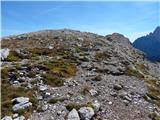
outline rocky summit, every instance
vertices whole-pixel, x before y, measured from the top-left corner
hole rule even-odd
[[[4,120],[61,120],[160,120],[160,63],[153,63],[147,60],[142,52],[132,47],[132,46],[128,38],[118,33],[114,33],[110,35],[103,36],[87,32],[83,32],[67,29],[60,30],[46,30],[34,32],[2,38],[1,45],[1,82],[2,80],[1,89],[1,103],[2,109],[1,118]]]

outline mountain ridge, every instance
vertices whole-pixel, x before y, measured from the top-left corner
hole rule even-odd
[[[147,35],[139,38],[134,41],[133,46],[138,49],[144,52],[145,53],[147,58],[152,61],[159,61],[160,59],[160,27],[158,26],[154,31]]]

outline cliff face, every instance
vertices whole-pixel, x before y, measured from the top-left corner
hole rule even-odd
[[[154,32],[149,34],[149,35],[141,37],[135,40],[135,42],[133,44],[134,47],[144,52],[145,53],[147,58],[153,61],[159,61],[160,59],[160,27],[157,27]]]
[[[90,120],[90,119],[97,120],[105,120],[103,119],[112,120],[144,120],[159,119],[160,93],[159,84],[160,86],[160,65],[150,62],[146,60],[143,53],[133,47],[127,38],[120,34],[116,33],[111,35],[103,36],[91,33],[66,29],[61,30],[47,30],[23,34],[24,35],[12,36],[2,39],[2,52],[8,49],[9,53],[2,59],[2,70],[1,74],[2,78],[2,117],[9,115],[13,118],[14,113],[19,113],[19,118],[22,114],[25,118],[29,118],[32,120],[66,120],[64,119],[73,120],[77,120],[81,119]]]

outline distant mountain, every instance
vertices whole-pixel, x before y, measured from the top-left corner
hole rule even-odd
[[[154,31],[154,32],[149,34],[149,35],[144,36],[137,39],[135,41],[133,44],[134,47],[142,51],[146,54],[146,57],[152,61],[160,61],[160,26],[158,26]]]

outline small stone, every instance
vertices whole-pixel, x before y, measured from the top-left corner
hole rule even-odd
[[[110,105],[114,104],[110,101],[107,103]]]
[[[81,96],[78,96],[77,99],[81,101],[81,100],[85,99]]]
[[[44,98],[41,96],[37,96],[37,98],[36,96],[37,100],[42,100]]]
[[[46,92],[45,95],[45,97],[49,97],[51,94],[48,92]]]
[[[49,46],[48,49],[53,49],[53,46]]]
[[[91,80],[95,81],[101,81],[102,79],[100,75],[98,76],[97,76]]]
[[[96,90],[93,89],[89,90],[89,91],[91,95],[91,96],[95,96],[99,94],[98,93]]]
[[[42,111],[46,111],[48,109],[48,105],[47,104],[42,106]]]
[[[95,112],[98,112],[100,108],[100,103],[96,100],[92,102],[92,105]]]
[[[39,86],[39,90],[42,91],[48,90],[47,89],[47,87],[45,86],[41,86],[43,85]]]
[[[124,99],[130,102],[133,100],[128,96],[124,96]]]
[[[22,72],[19,73],[21,77],[22,76],[25,74]]]
[[[59,116],[63,113],[61,111],[57,111],[57,115]]]
[[[117,84],[116,84],[112,87],[116,90],[121,90],[123,87],[121,85]]]
[[[13,119],[18,117],[18,114],[16,113],[14,114],[13,114],[12,118],[13,116]]]
[[[110,95],[114,97],[117,97],[117,93],[115,92],[111,92]]]
[[[42,78],[38,73],[36,76],[36,80],[39,80],[39,82]]]
[[[24,77],[21,77],[17,80],[20,82],[25,82],[26,81],[26,77],[22,76]]]
[[[19,84],[19,81],[13,81],[13,84]]]
[[[30,83],[28,83],[27,88],[31,88],[30,89],[32,88],[32,84]]]
[[[118,95],[124,100],[126,100],[130,102],[132,101],[131,96],[130,94],[129,96],[127,92],[122,92]]]
[[[119,95],[122,99],[124,95],[125,97],[128,93],[124,91],[121,91],[119,94]]]
[[[69,112],[67,120],[80,120],[80,118],[76,109],[71,109],[73,110]]]
[[[93,117],[94,113],[94,112],[93,108],[89,107],[83,107],[79,109],[79,112],[81,119],[85,120],[89,120]]]
[[[129,101],[127,100],[123,100],[124,103],[127,107],[129,105]]]

